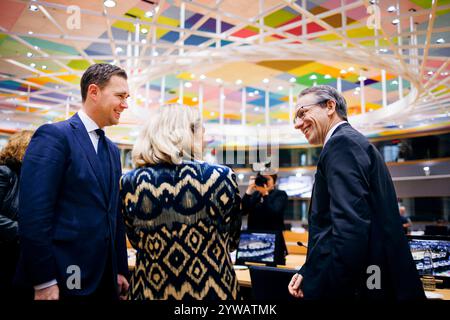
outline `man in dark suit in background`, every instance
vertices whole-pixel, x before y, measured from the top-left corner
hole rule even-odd
[[[129,95],[126,72],[117,66],[105,64],[96,64],[89,67],[83,75],[81,81],[82,106],[80,111],[68,120],[57,123],[43,125],[35,133],[27,150],[22,167],[19,202],[19,230],[21,246],[21,255],[16,279],[18,283],[34,286],[34,300],[56,300],[62,298],[84,298],[113,300],[123,296],[129,287],[126,277],[128,271],[126,247],[123,222],[119,209],[119,181],[121,174],[120,154],[118,149],[104,134],[102,128],[117,124],[122,111],[127,108],[126,100]]]
[[[309,234],[307,258],[304,265],[289,283],[288,290],[295,297],[309,299],[424,299],[425,295],[400,222],[396,193],[390,175],[382,157],[373,145],[347,122],[347,110],[345,98],[332,87],[322,85],[306,89],[299,94],[295,117],[295,128],[301,130],[310,144],[324,144],[318,163],[309,211]]]

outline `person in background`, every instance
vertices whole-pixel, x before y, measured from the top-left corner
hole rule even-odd
[[[12,135],[9,139],[6,145],[0,153],[0,255],[1,259],[0,268],[0,297],[10,297],[13,291],[13,280],[19,255],[18,211],[19,209],[19,180],[22,162],[26,150],[33,134],[32,130],[23,130]]]
[[[406,215],[406,208],[402,205],[400,205],[399,208],[400,217],[401,221],[405,234],[408,234],[410,226],[411,228],[412,226],[412,222],[410,218]]]
[[[106,137],[102,128],[118,124],[121,114],[127,107],[129,92],[126,72],[117,66],[106,64],[93,64],[85,71],[81,79],[82,105],[80,110],[68,120],[41,126],[34,135],[25,155],[22,168],[19,198],[19,230],[21,250],[16,279],[19,285],[34,287],[34,300],[116,300],[126,295],[128,287],[127,275],[128,271],[127,254],[123,222],[119,209],[119,181],[121,174],[120,154],[116,145]]]
[[[285,191],[279,190],[275,188],[276,184],[277,176],[276,174],[259,174],[256,176],[250,176],[249,184],[245,194],[242,199],[242,209],[243,215],[248,215],[247,229],[251,230],[284,231],[284,212],[288,202],[288,197]]]
[[[238,299],[238,283],[229,253],[236,249],[239,241],[241,221],[239,192],[235,175],[229,167],[201,162],[204,130],[198,112],[191,107],[179,105],[164,105],[158,111],[143,128],[135,144],[132,152],[133,162],[137,168],[123,175],[120,190],[122,209],[128,238],[136,251],[136,265],[131,277],[129,298],[135,300],[152,299],[201,300]]]
[[[308,252],[305,263],[288,285],[289,293],[297,298],[314,299],[336,299],[359,300],[385,299],[394,300],[421,300],[426,298],[408,243],[401,226],[395,189],[386,164],[377,149],[360,133],[347,122],[347,105],[344,97],[333,86],[319,85],[303,90],[299,96],[294,118],[295,128],[301,130],[311,145],[323,144],[323,148],[319,157],[308,217],[309,223]]]

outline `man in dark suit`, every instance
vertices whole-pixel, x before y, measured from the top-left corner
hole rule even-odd
[[[102,128],[117,124],[122,111],[127,108],[126,100],[129,95],[126,72],[117,66],[105,64],[96,64],[89,67],[83,75],[81,81],[82,106],[80,111],[68,120],[57,123],[43,125],[35,133],[26,152],[21,173],[19,204],[19,231],[21,246],[21,255],[16,278],[20,284],[32,285],[34,289],[34,300],[53,300],[68,298],[116,299],[125,294],[128,288],[127,274],[128,270],[124,228],[119,206],[119,181],[121,174],[120,154],[118,149],[104,134]]]
[[[288,287],[289,291],[294,297],[310,299],[424,299],[425,295],[400,221],[396,193],[388,170],[381,155],[373,145],[347,122],[346,102],[342,95],[330,86],[317,86],[303,90],[299,95],[295,118],[295,128],[301,130],[310,144],[324,144],[319,158],[309,213],[309,234],[307,258],[305,264],[292,279]]]

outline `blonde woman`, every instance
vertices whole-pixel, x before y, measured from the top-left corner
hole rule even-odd
[[[123,176],[121,182],[121,195],[124,219],[128,237],[132,245],[136,250],[136,266],[131,278],[129,299],[221,300],[238,298],[238,284],[229,254],[238,245],[241,220],[239,211],[240,200],[235,176],[231,169],[225,166],[209,164],[201,161],[204,131],[197,111],[190,107],[179,105],[167,105],[161,107],[158,111],[143,128],[132,152],[133,163],[137,167]]]
[[[22,161],[34,131],[24,130],[12,135],[3,149],[0,153],[0,250],[2,263],[0,263],[0,297],[6,296],[10,298],[13,287],[13,280],[19,255],[18,218],[19,179],[20,175]]]

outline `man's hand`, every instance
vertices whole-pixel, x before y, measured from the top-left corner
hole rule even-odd
[[[34,299],[35,300],[59,300],[59,291],[58,284],[57,286],[56,284],[49,287],[43,289],[35,290]]]
[[[261,187],[262,186],[258,186],[254,185],[256,186],[254,187],[256,191],[260,193],[262,196],[266,196],[268,195],[270,190],[269,189],[266,184],[265,185]]]
[[[247,189],[246,192],[249,196],[251,194],[255,191],[255,176],[250,176],[249,180],[249,184]]]
[[[289,293],[296,298],[303,298],[304,296],[302,291],[300,288],[301,283],[303,279],[303,276],[297,273],[292,277],[292,278],[288,286]]]
[[[126,300],[129,286],[129,284],[127,280],[123,275],[119,274],[117,276],[118,292],[120,300]]]

